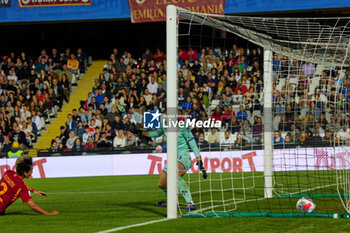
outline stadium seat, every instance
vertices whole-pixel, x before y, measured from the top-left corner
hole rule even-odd
[[[211,108],[212,112],[215,108],[215,107],[219,105],[220,100],[217,99],[213,99],[211,102],[210,110]]]

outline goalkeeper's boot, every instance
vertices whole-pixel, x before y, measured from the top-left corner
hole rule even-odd
[[[167,207],[167,201],[161,201],[157,203],[157,206],[160,207]]]
[[[196,205],[194,203],[188,202],[186,207],[185,210],[188,211],[195,210],[196,209]]]

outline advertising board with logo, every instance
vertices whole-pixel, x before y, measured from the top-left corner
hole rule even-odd
[[[92,1],[93,0],[19,0],[19,6],[22,7],[34,7],[61,6],[65,6],[84,5],[91,5]]]
[[[100,176],[125,175],[149,175],[160,174],[167,162],[166,153],[153,153],[149,154],[125,154],[86,156],[72,156],[56,157],[34,158],[33,178],[75,177]],[[297,148],[293,149],[275,150],[273,159],[274,171],[292,171],[349,169],[349,153],[340,148],[332,149],[334,148]],[[208,173],[252,172],[264,172],[264,150],[258,150],[256,151],[233,151],[211,152],[202,152],[201,155]],[[0,175],[3,175],[5,171],[10,169],[15,170],[15,163],[16,159],[0,159]],[[193,165],[187,173],[199,173],[194,155],[192,155]]]

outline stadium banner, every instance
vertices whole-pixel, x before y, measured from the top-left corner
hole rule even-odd
[[[48,178],[71,177],[105,176],[120,175],[145,175],[160,174],[166,163],[166,153],[153,153],[149,154],[129,154],[107,155],[72,156],[54,157],[42,157],[34,158],[33,178]],[[278,149],[274,151],[274,171],[330,170],[350,168],[349,161],[350,155],[341,148],[301,148],[295,148],[291,149]],[[262,172],[264,168],[264,150],[258,150],[256,151],[238,151],[204,152],[201,153],[205,168],[207,169],[208,173],[247,172]],[[15,170],[15,163],[16,159],[0,159],[0,175],[3,175],[5,171],[10,169]],[[198,173],[198,169],[194,155],[192,153],[192,166],[187,173]]]
[[[0,7],[11,7],[11,0],[0,0]]]
[[[225,0],[215,0],[217,1],[209,0],[129,0],[130,14],[132,23],[154,22],[157,21],[166,21],[166,9],[167,5],[175,5],[186,9],[194,12],[223,15],[225,11]]]
[[[123,0],[91,0],[91,3],[87,5],[69,5],[68,2],[74,0],[0,0],[0,5],[7,7],[0,7],[0,23],[19,22],[39,22],[87,20],[125,19],[129,19],[133,11],[130,12],[129,1]],[[262,12],[287,11],[336,8],[346,8],[350,7],[350,0],[340,0],[336,1],[332,0],[304,1],[306,0],[286,0],[282,1],[278,0],[254,0],[245,1],[233,0],[225,0],[224,10],[225,14],[251,13]],[[179,4],[196,1],[196,3],[208,2],[212,4],[218,1],[210,0],[136,0],[141,3],[154,2],[162,3],[164,7],[168,4]],[[59,7],[44,6],[40,7],[20,7],[28,5],[27,2],[41,2],[41,6],[46,2],[61,2],[66,4]],[[200,11],[211,12],[216,10],[208,9],[197,9]],[[143,17],[148,12],[136,12],[142,13]],[[133,0],[132,4],[138,4]],[[78,1],[83,2],[83,0]]]
[[[92,0],[19,0],[19,6],[22,7],[39,7],[58,6],[65,6],[84,5],[90,5],[92,4]]]

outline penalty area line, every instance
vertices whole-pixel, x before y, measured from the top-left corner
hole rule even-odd
[[[109,233],[123,230],[137,227],[148,225],[155,223],[167,221],[172,219],[165,218],[163,219],[155,220],[141,223],[130,225],[119,227],[103,231],[95,232],[98,233]]]

